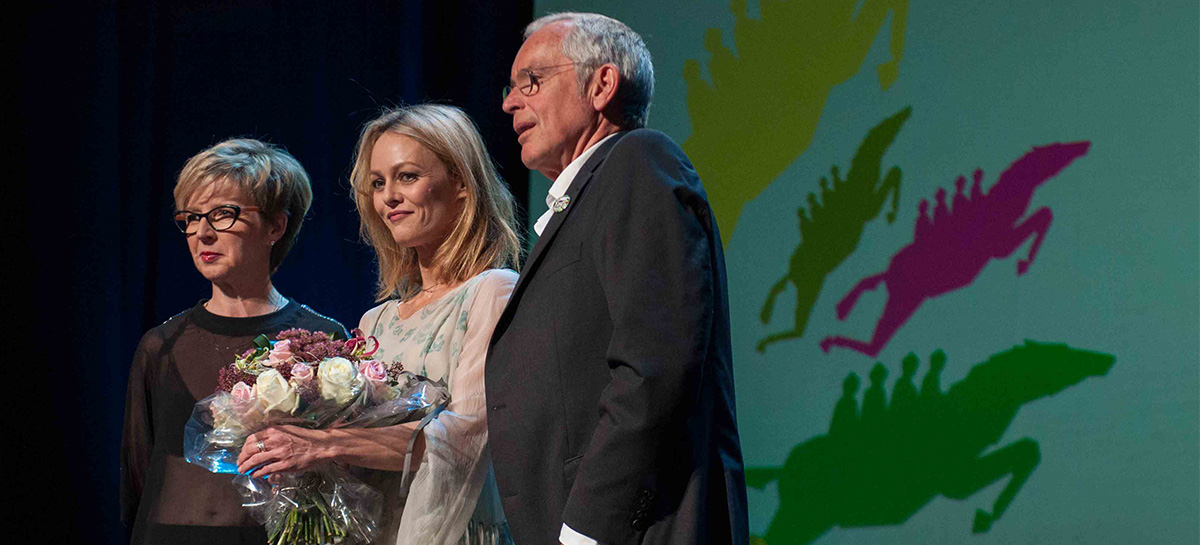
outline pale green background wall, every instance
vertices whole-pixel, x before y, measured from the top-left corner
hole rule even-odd
[[[825,432],[849,371],[865,379],[877,359],[887,365],[889,396],[903,356],[912,350],[921,357],[918,386],[930,352],[940,347],[949,355],[942,388],[964,378],[972,366],[1030,339],[1115,355],[1112,371],[1021,407],[998,446],[1028,437],[1038,442],[1042,459],[1005,514],[988,533],[971,537],[973,511],[990,509],[1007,477],[962,500],[936,497],[901,525],[833,530],[816,540],[822,543],[1200,543],[1200,105],[1200,9],[1194,0],[1159,2],[1110,1],[914,2],[910,4],[899,79],[882,91],[873,67],[888,60],[888,22],[878,33],[861,70],[832,90],[808,148],[764,191],[746,205],[727,248],[740,427],[747,466],[779,466],[794,446]],[[1010,257],[992,260],[969,286],[926,301],[874,359],[846,349],[822,353],[817,343],[828,334],[868,339],[888,297],[884,288],[865,294],[846,322],[835,319],[834,306],[862,277],[885,270],[893,253],[912,241],[917,204],[940,187],[953,191],[953,177],[983,168],[985,191],[1007,166],[1035,145],[1090,140],[1091,150],[1037,190],[1028,211],[1049,206],[1055,216],[1038,257],[1024,277],[1015,275],[1016,261],[1028,252],[1028,240]],[[800,240],[795,212],[833,164],[844,171],[867,130],[908,105],[914,110],[882,161],[904,170],[898,219],[889,226],[881,216],[867,224],[858,248],[825,281],[803,337],[755,351],[757,340],[790,324],[795,288],[782,293],[769,326],[761,324],[758,314],[770,286],[787,271],[789,256]],[[643,35],[654,57],[658,85],[650,124],[683,143],[692,132],[682,69],[686,60],[696,59],[706,75],[705,29],[718,28],[732,49],[733,17],[726,2],[542,1],[534,15],[563,10],[596,11],[621,19]],[[778,507],[776,486],[750,491],[751,531],[764,533]],[[545,179],[533,175],[530,221],[544,210]]]

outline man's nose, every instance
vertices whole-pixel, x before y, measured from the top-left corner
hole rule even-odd
[[[512,114],[520,107],[521,99],[523,99],[523,95],[517,90],[513,88],[502,101],[502,109],[505,113]]]

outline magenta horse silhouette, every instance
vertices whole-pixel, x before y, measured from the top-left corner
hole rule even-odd
[[[893,256],[886,271],[863,279],[836,305],[837,319],[845,320],[863,293],[877,288],[881,282],[886,283],[889,296],[870,343],[839,336],[826,337],[819,345],[826,353],[834,346],[852,349],[873,357],[877,355],[901,326],[910,318],[925,300],[970,285],[991,259],[1008,257],[1030,237],[1035,237],[1027,257],[1018,261],[1017,274],[1023,276],[1035,258],[1052,221],[1051,209],[1043,207],[1024,218],[1036,189],[1090,149],[1089,141],[1035,147],[1008,167],[985,195],[979,190],[983,172],[976,169],[969,197],[963,194],[966,179],[960,175],[955,182],[956,189],[951,208],[947,208],[945,188],[938,188],[932,221],[928,214],[928,200],[920,201],[913,241]]]

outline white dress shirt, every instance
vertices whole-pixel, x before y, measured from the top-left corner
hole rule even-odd
[[[559,537],[560,543],[564,545],[598,545],[597,541],[577,532],[564,523],[562,526]]]
[[[587,149],[575,159],[562,171],[549,188],[545,201],[548,208],[535,222],[534,231],[540,236],[554,213],[553,208],[554,203],[564,195],[578,173],[597,148],[605,141],[613,137],[615,133],[604,138]]]
[[[587,149],[569,164],[556,178],[549,189],[545,201],[548,208],[536,221],[534,227],[535,232],[540,236],[554,213],[553,207],[555,202],[564,195],[579,172],[587,161],[601,144],[616,134],[616,133],[607,136]],[[564,523],[560,531],[559,540],[563,545],[598,545],[597,541],[577,532]]]

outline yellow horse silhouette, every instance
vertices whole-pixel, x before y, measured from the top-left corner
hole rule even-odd
[[[890,39],[890,60],[876,68],[881,88],[886,89],[898,78],[908,6],[908,0],[864,0],[858,10],[856,0],[759,0],[761,20],[748,19],[745,0],[733,0],[731,8],[735,18],[734,37],[737,55],[722,45],[720,30],[709,28],[704,43],[711,55],[708,65],[712,84],[701,79],[698,61],[687,60],[684,69],[692,134],[682,145],[701,175],[726,245],[734,232],[743,206],[761,192],[810,145],[821,113],[834,86],[846,81],[858,71],[889,13],[893,14]]]

